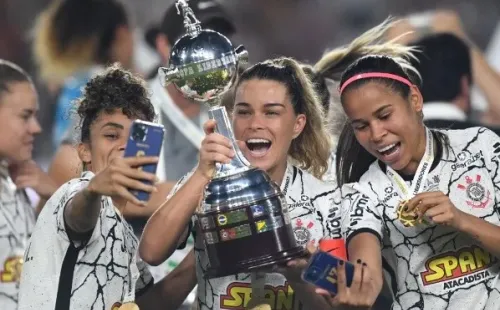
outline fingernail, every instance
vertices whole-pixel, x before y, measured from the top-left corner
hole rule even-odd
[[[158,192],[158,189],[155,187],[153,187],[153,192]]]
[[[362,263],[361,259],[358,259],[357,262],[359,264],[361,264]]]
[[[339,264],[340,266],[344,265],[344,261],[343,260],[339,260]]]

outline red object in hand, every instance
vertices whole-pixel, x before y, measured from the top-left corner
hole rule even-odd
[[[329,253],[331,255],[341,259],[345,261],[347,261],[347,253],[344,239],[338,238],[339,239],[324,238],[326,239],[321,239],[319,242],[319,248],[321,251]]]

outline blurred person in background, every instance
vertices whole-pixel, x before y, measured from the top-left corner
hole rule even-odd
[[[2,310],[17,310],[19,284],[23,262],[23,255],[34,227],[36,215],[25,189],[30,188],[43,198],[49,198],[58,187],[48,176],[32,159],[34,137],[42,131],[36,117],[38,109],[38,97],[31,79],[24,70],[12,63],[4,60],[0,60],[0,133],[0,196],[0,304]]]
[[[423,81],[421,89],[424,102],[423,110],[425,123],[432,128],[440,128],[463,129],[482,125],[471,120],[471,92],[473,81],[470,50],[466,43],[452,33],[437,33],[424,36],[415,41],[408,43],[419,50],[411,61],[412,65],[419,71]],[[489,127],[497,133],[500,133],[500,128]]]
[[[482,52],[465,32],[460,17],[456,12],[450,11],[434,11],[430,12],[410,15],[394,26],[387,32],[387,38],[391,39],[396,38],[398,42],[406,44],[416,40],[430,33],[451,33],[455,35],[466,43],[469,49],[471,61],[472,80],[477,85],[484,95],[488,104],[488,108],[478,120],[487,124],[496,125],[500,125],[500,74],[490,66]]]
[[[102,1],[98,0],[53,0],[46,9],[39,14],[33,30],[34,40],[33,47],[34,57],[39,69],[41,77],[48,85],[57,85],[61,90],[57,104],[53,130],[53,147],[58,147],[71,123],[70,115],[72,106],[72,101],[80,97],[82,88],[91,76],[103,70],[103,67],[116,62],[127,68],[131,68],[133,55],[133,35],[124,6],[119,1],[113,0]]]

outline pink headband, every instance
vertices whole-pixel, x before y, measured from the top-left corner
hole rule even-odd
[[[347,86],[355,81],[366,78],[386,78],[396,80],[405,84],[412,88],[413,84],[407,79],[398,75],[393,74],[389,73],[377,72],[372,72],[370,73],[364,73],[356,75],[348,79],[340,88],[339,92],[340,92],[341,95],[343,91]]]

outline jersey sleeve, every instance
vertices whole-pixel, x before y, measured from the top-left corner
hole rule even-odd
[[[81,241],[85,241],[87,244],[91,244],[99,235],[102,229],[102,219],[105,208],[101,208],[99,217],[93,230],[87,234],[82,234],[80,238],[72,238],[75,234],[71,232],[65,222],[64,213],[65,209],[70,201],[73,199],[76,194],[86,187],[93,176],[91,172],[85,172],[81,178],[72,180],[67,183],[60,188],[57,193],[52,196],[46,204],[56,204],[54,211],[56,218],[57,232],[60,237],[72,243],[77,247],[81,246]],[[103,196],[101,203],[103,204],[107,203],[106,198]]]
[[[358,183],[344,185],[342,189],[342,208],[344,211],[342,220],[343,234],[347,245],[352,238],[359,233],[366,232],[373,233],[381,242],[383,238],[383,221],[378,211],[378,202],[362,192]]]
[[[500,214],[500,204],[499,206],[500,198],[500,138],[497,134],[490,130],[481,126],[478,130],[478,138],[481,142],[482,150],[484,151],[485,165],[491,177],[494,188],[495,196],[495,208],[498,214]]]
[[[135,293],[137,298],[139,297],[147,291],[154,283],[154,279],[147,265],[142,260],[138,259],[136,263],[139,271],[139,277],[137,280],[135,288],[136,288]]]

